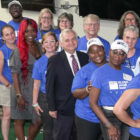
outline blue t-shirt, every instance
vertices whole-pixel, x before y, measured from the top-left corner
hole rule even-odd
[[[11,70],[9,66],[9,61],[11,54],[13,50],[7,47],[5,43],[0,49],[2,52],[4,56],[4,64],[2,72],[3,76],[11,83],[13,83],[12,75]]]
[[[78,39],[78,45],[77,50],[80,51],[87,52],[87,44],[88,40],[87,40],[86,36],[84,36]],[[104,46],[107,59],[108,61],[109,51],[110,49],[110,45],[108,41],[104,39],[99,36],[97,37],[100,39]]]
[[[136,75],[135,71],[136,71],[136,64],[139,57],[140,57],[140,49],[136,49],[135,54],[132,57],[126,59],[123,65],[129,68],[133,71],[134,75]],[[140,69],[140,68],[139,68]],[[138,70],[137,71],[138,71]],[[139,70],[140,71],[140,70]]]
[[[91,76],[94,70],[98,68],[93,62],[91,62],[81,68],[77,73],[74,78],[72,85],[72,92],[76,90],[77,89],[81,88],[85,88],[87,86],[89,81],[90,81]],[[98,123],[99,121],[99,120],[95,114],[90,107],[89,101],[89,97],[86,97],[82,99],[76,99],[75,110],[75,114],[79,117],[83,119],[88,120],[88,121]]]
[[[18,38],[18,34],[20,25],[21,22],[16,22],[13,20],[9,21],[8,24],[12,26],[15,30],[16,40]],[[23,19],[27,19],[27,17],[23,17]]]
[[[140,119],[140,96],[130,105],[131,111],[133,114],[133,119],[135,120]],[[140,89],[140,74],[135,77],[133,79],[128,85],[126,89]],[[129,132],[133,135],[137,137],[140,137],[140,128],[136,128],[130,127]]]
[[[8,23],[5,22],[0,20],[0,48],[3,44],[1,31],[3,27],[4,26]]]
[[[61,31],[58,27],[57,29],[54,29],[55,34],[58,40],[59,40],[59,38]]]
[[[34,65],[33,70],[32,78],[36,80],[40,80],[41,84],[40,85],[40,91],[45,94],[46,94],[46,75],[47,71],[48,57],[45,55],[44,54],[41,58],[36,61]]]
[[[140,38],[138,38],[136,43],[135,46],[136,49],[140,49]],[[115,38],[115,40],[119,39],[121,38],[117,35]]]
[[[16,22],[12,20],[7,23],[12,26],[15,30],[16,39],[18,37],[18,33],[20,24],[20,22]]]
[[[110,64],[105,64],[99,68],[93,73],[91,79],[92,83],[92,87],[93,86],[99,89],[100,89],[99,104],[102,106],[114,106],[117,101],[120,97],[126,88],[127,84],[132,80],[133,74],[133,73],[129,68],[121,66],[121,70],[117,70],[109,65]]]
[[[51,28],[50,30],[38,30],[37,36],[36,40],[40,42],[42,41],[42,36],[47,33],[50,32],[54,32],[56,35],[56,33],[55,29]]]

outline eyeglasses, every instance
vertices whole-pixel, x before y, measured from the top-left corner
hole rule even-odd
[[[45,43],[47,44],[51,43],[52,44],[56,42],[55,40],[47,40],[42,43]]]
[[[112,50],[113,54],[116,55],[121,56],[125,56],[126,54],[124,51]]]
[[[85,25],[90,26],[88,27],[94,26],[98,26],[100,24],[96,23],[85,23]]]
[[[59,21],[62,23],[69,23],[71,21],[67,20],[63,20],[63,19]]]
[[[48,17],[44,16],[46,17],[41,17],[41,19],[45,19],[49,20],[53,18],[49,17]]]

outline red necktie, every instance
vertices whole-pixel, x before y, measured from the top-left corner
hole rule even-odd
[[[78,63],[77,62],[74,56],[75,55],[71,55],[72,59],[72,65],[74,73],[75,75],[76,73],[79,69]]]

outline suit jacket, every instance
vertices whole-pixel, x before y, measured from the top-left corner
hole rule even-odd
[[[71,90],[72,82],[74,77],[65,52],[66,51],[61,51],[63,52],[59,52],[57,55],[53,56],[49,59],[47,71],[47,78],[46,76],[47,81],[46,83],[47,99],[49,111],[57,111],[62,114],[65,115],[72,115],[74,114],[74,110],[75,100],[73,96],[72,95]],[[78,52],[77,50],[77,54],[81,67],[88,63],[89,57],[88,59],[88,55],[82,52]]]

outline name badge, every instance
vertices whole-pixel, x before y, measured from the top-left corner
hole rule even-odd
[[[124,74],[123,72],[123,79],[129,81],[133,80],[132,79],[132,76],[127,74]]]
[[[9,66],[9,58],[7,61],[7,65]]]
[[[109,85],[110,90],[114,90],[118,89],[118,85],[117,81],[111,81],[110,80]]]

